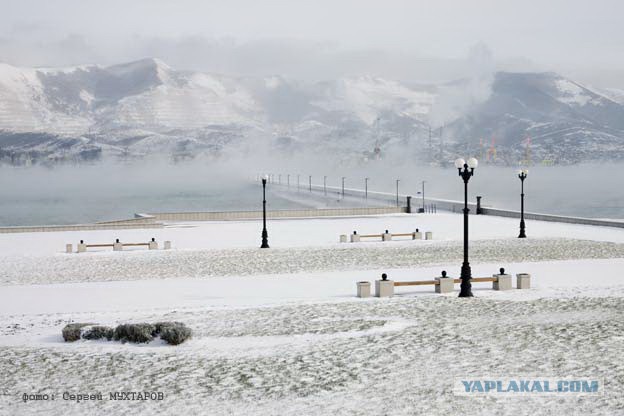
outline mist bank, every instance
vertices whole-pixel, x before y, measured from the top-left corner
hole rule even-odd
[[[424,180],[425,196],[462,200],[463,196],[463,183],[454,168],[433,167],[407,158],[397,159],[391,163],[385,160],[370,161],[366,164],[348,165],[312,155],[303,158],[275,159],[261,149],[255,155],[218,161],[207,159],[177,163],[161,158],[130,162],[97,162],[86,164],[20,168],[4,166],[0,168],[0,226],[85,223],[132,217],[136,212],[180,211],[261,210],[261,185],[258,179],[262,174],[272,174],[276,182],[281,179],[283,184],[290,180],[291,188],[295,193],[298,178],[302,194],[293,198],[271,190],[272,184],[268,185],[268,209],[280,209],[310,206],[343,206],[366,203],[351,200],[339,201],[334,194],[326,200],[307,200],[304,193],[311,175],[313,184],[322,184],[325,176],[327,185],[340,187],[344,176],[346,187],[364,189],[366,177],[370,191],[396,192],[396,180],[399,179],[399,193],[413,195],[414,203],[418,206]],[[619,179],[624,163],[612,163],[549,167],[538,166],[529,168],[529,175],[525,183],[526,209],[533,212],[601,218],[624,218],[624,196]],[[485,205],[510,209],[520,209],[520,182],[515,169],[493,166],[482,163],[469,183],[469,197],[472,202],[480,194]]]

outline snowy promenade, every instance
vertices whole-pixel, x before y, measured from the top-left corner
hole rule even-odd
[[[141,411],[147,414],[278,414],[283,415],[378,414],[620,414],[624,408],[624,366],[621,361],[624,327],[624,230],[608,228],[527,221],[528,240],[517,240],[517,219],[471,216],[471,261],[474,276],[489,276],[503,266],[511,273],[532,273],[532,290],[492,291],[489,284],[474,284],[475,299],[457,299],[456,294],[436,295],[431,287],[399,288],[394,299],[355,299],[355,281],[376,279],[384,271],[396,280],[430,279],[444,270],[457,277],[461,263],[461,216],[452,214],[275,220],[269,223],[270,250],[259,250],[259,221],[172,224],[161,230],[99,231],[0,235],[0,391],[0,414],[121,414]],[[605,395],[583,397],[460,397],[452,394],[454,377],[505,376],[598,376],[605,381]],[[90,341],[65,344],[59,332],[67,321],[113,323],[165,320],[182,320],[194,330],[194,338],[176,348],[160,344],[136,345]],[[164,391],[163,402],[20,402],[21,393],[107,392],[120,391]],[[92,242],[147,240],[172,240],[174,250],[63,254],[64,245],[82,239]],[[337,244],[339,234],[414,231],[434,231],[434,240]]]

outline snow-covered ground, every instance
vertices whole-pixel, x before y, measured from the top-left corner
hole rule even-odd
[[[532,273],[531,290],[492,291],[489,283],[474,284],[475,299],[460,299],[454,294],[436,295],[430,286],[398,288],[395,298],[355,298],[355,281],[377,279],[383,271],[395,280],[430,279],[444,270],[457,277],[462,257],[462,216],[453,214],[417,215],[281,220],[269,221],[270,250],[259,250],[260,221],[169,224],[165,229],[14,234],[0,235],[0,414],[244,414],[533,414],[621,414],[624,407],[624,365],[621,360],[624,328],[624,229],[527,221],[528,240],[516,239],[518,222],[512,219],[471,215],[471,262],[474,276],[489,276],[504,266],[509,273]],[[604,380],[604,395],[564,397],[465,397],[453,395],[454,377],[515,376],[595,377]],[[159,343],[136,345],[94,341],[63,342],[59,331],[68,322],[124,323],[181,320],[193,329],[194,337],[177,348]],[[173,241],[174,250],[111,252],[106,250],[77,254],[64,254],[64,245],[83,239],[90,243],[111,242],[115,237],[127,242],[146,241],[150,238]],[[416,228],[434,232],[434,240],[354,243],[340,244],[337,236],[350,233],[409,232]],[[165,394],[163,401],[110,401],[109,391],[157,391]],[[78,403],[62,400],[62,393],[103,393],[104,400]],[[56,400],[23,402],[22,394],[54,393]]]

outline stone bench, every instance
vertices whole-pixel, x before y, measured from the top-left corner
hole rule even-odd
[[[434,285],[436,293],[448,293],[454,291],[454,283],[461,283],[461,279],[455,279],[447,276],[446,271],[442,271],[441,276],[437,277],[432,280],[406,281],[396,281],[388,280],[386,273],[382,274],[381,280],[375,280],[375,297],[390,297],[394,295],[394,287],[409,286]],[[471,283],[492,282],[492,290],[512,290],[512,276],[506,273],[502,267],[499,274],[495,274],[490,277],[474,277],[470,279]],[[530,288],[530,275],[522,273],[517,275],[517,289],[526,289]],[[366,297],[361,295],[361,287],[365,282],[357,282],[357,297]],[[370,297],[370,282],[368,288]]]
[[[148,248],[150,250],[158,250],[158,244],[154,238],[152,238],[151,241],[143,243],[144,242],[134,243],[123,243],[118,239],[113,243],[84,244],[84,240],[80,240],[79,244],[77,246],[77,253],[86,252],[88,248],[111,248],[115,251],[122,251],[124,247],[139,247],[143,246]],[[73,244],[66,244],[66,253],[73,253]],[[164,241],[164,249],[166,250],[171,249],[171,241]]]
[[[407,233],[390,233],[386,229],[384,233],[378,234],[358,234],[356,230],[350,236],[350,242],[361,242],[361,240],[369,238],[374,239],[379,239],[382,241],[391,241],[395,237],[411,237],[412,240],[418,240],[422,239],[422,233],[417,228],[415,232]],[[342,243],[346,243],[348,238],[347,235],[340,235],[339,240]],[[426,232],[425,234],[427,241],[433,238],[432,232]]]

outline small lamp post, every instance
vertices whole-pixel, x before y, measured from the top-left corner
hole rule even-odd
[[[309,175],[309,191],[312,192],[312,177],[313,176]]]
[[[342,178],[342,199],[344,199],[345,193],[345,179],[347,178],[343,177]]]
[[[324,176],[324,180],[323,185],[324,193],[325,197],[327,195],[327,191],[326,184],[327,176]]]
[[[299,193],[300,187],[300,176],[298,173],[297,178],[297,190]]]
[[[424,214],[425,210],[425,182],[427,182],[423,180],[422,183],[422,211]]]
[[[524,186],[524,181],[528,175],[528,170],[525,169],[518,171],[518,176],[521,181],[521,210],[520,233],[518,238],[526,238],[525,228],[524,213],[524,189],[523,184]]]
[[[468,182],[474,173],[474,169],[478,166],[478,162],[476,158],[471,158],[466,162],[463,158],[458,158],[455,162],[455,166],[458,170],[459,176],[464,180],[465,202],[463,211],[464,215],[464,233],[463,237],[464,241],[464,260],[461,269],[461,281],[459,297],[473,297],[471,290],[471,269],[469,264],[468,235],[468,216],[469,212],[468,203]]]
[[[287,174],[287,187],[290,188],[290,174]]]
[[[365,198],[367,201],[368,189],[368,183],[369,179],[367,176],[365,179]]]
[[[399,185],[400,179],[396,179],[396,206],[399,207]]]
[[[268,178],[267,174],[262,178],[263,194],[263,220],[262,241],[260,249],[261,248],[269,248],[268,239],[268,234],[266,226],[266,186]]]

